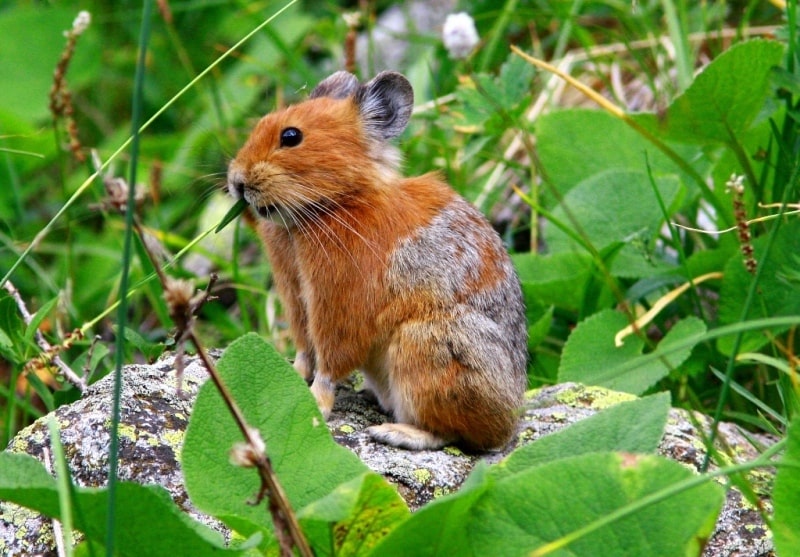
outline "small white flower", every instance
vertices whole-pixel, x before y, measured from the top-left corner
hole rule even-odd
[[[741,194],[744,190],[744,185],[745,175],[736,175],[734,172],[726,183],[726,191],[733,191]]]
[[[479,38],[473,18],[465,12],[448,15],[443,26],[443,43],[449,54],[452,59],[465,59],[479,42]]]
[[[342,16],[348,28],[355,28],[359,26],[361,18],[361,14],[358,10],[353,12],[343,13]]]
[[[89,12],[84,10],[79,12],[73,22],[72,30],[72,34],[76,35],[80,35],[87,29],[90,24],[91,20],[91,16]]]

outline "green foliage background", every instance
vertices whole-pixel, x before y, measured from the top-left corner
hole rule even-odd
[[[800,233],[797,217],[800,84],[796,6],[767,1],[696,3],[665,0],[634,3],[530,0],[458,2],[475,20],[481,41],[467,60],[450,59],[437,30],[400,33],[407,50],[398,67],[415,85],[417,111],[400,143],[408,175],[440,168],[452,186],[487,214],[505,239],[520,275],[528,309],[531,387],[567,380],[607,386],[640,395],[669,391],[671,403],[772,433],[789,446],[776,486],[776,546],[788,556],[797,543],[791,531],[791,486],[796,484],[796,440],[785,432],[799,410],[796,325],[800,322]],[[48,107],[54,72],[77,10],[89,10],[93,22],[77,41],[65,75],[82,154],[95,149],[109,179],[126,177],[134,161],[144,197],[137,214],[171,275],[205,284],[211,269],[219,273],[215,303],[205,304],[198,327],[205,344],[226,346],[254,331],[285,355],[293,353],[269,279],[270,270],[251,231],[238,221],[218,234],[210,234],[230,205],[220,193],[227,163],[261,114],[303,98],[314,84],[343,65],[347,27],[343,14],[362,8],[362,29],[371,30],[389,2],[247,2],[209,0],[165,3],[152,19],[141,98],[133,91],[142,5],[116,2],[5,3],[0,10],[0,281],[13,283],[33,317],[26,322],[14,297],[0,290],[0,446],[28,422],[79,396],[79,391],[48,369],[27,364],[42,353],[39,330],[71,368],[93,381],[112,369],[113,339],[123,334],[123,360],[152,359],[172,345],[172,321],[144,250],[136,243],[129,293],[120,292],[124,220],[111,202],[90,158],[79,162],[68,149],[70,121],[53,117]],[[502,481],[481,470],[461,496],[428,509],[463,517],[441,535],[457,541],[466,516],[495,516],[520,484],[537,486],[563,469],[569,478],[603,470],[598,517],[579,518],[574,530],[665,489],[668,505],[691,493],[664,461],[642,457],[634,478],[619,478],[620,450],[648,453],[608,443],[600,460],[559,452],[562,461],[534,462]],[[397,505],[378,479],[359,474],[356,462],[347,487],[330,485],[313,497],[294,501],[320,548],[330,543],[328,525]],[[14,456],[6,468],[20,474],[0,478],[2,497],[28,504],[45,492],[39,511],[53,514],[58,488]],[[221,507],[212,495],[209,508],[252,539],[242,552],[270,547],[270,528],[255,524],[244,509]],[[509,44],[560,67],[614,105],[601,111],[596,100],[560,87],[562,79],[509,52]],[[502,530],[502,519],[474,543],[489,548],[503,539],[532,548],[552,542],[565,532]],[[719,495],[705,482],[702,507],[674,550],[679,555],[707,530]],[[403,551],[393,541],[404,532],[424,531],[431,523],[399,511],[386,519],[396,533],[370,542],[387,555]],[[135,159],[126,150],[134,96],[148,123]],[[287,10],[217,65],[217,58],[281,8]],[[661,309],[616,346],[618,332],[653,307]],[[113,310],[120,296],[131,295],[126,324],[116,323]],[[589,532],[571,547],[607,547]],[[627,482],[649,489],[629,491],[630,501],[612,498]],[[734,175],[745,177],[740,199],[726,185]],[[554,503],[545,512],[577,518],[577,511]],[[146,506],[162,493],[128,495]],[[186,535],[209,543],[206,534],[189,524]],[[102,507],[104,495],[86,493],[86,504]],[[79,525],[95,543],[103,543],[104,531],[91,534]],[[202,487],[204,464],[198,453],[197,467]],[[756,261],[755,273],[745,267],[748,256]],[[213,410],[205,428],[220,422]],[[547,493],[522,492],[540,501]],[[625,515],[613,522],[625,531]],[[367,55],[380,46],[366,42]],[[511,512],[506,525],[520,522]]]

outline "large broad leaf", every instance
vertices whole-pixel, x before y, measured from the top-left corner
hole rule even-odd
[[[680,556],[699,555],[702,543],[712,531],[724,498],[723,490],[711,481],[688,490],[663,496],[651,505],[633,508],[641,500],[691,477],[692,473],[679,464],[656,456],[636,456],[619,452],[583,455],[556,461],[510,477],[487,492],[474,509],[466,530],[475,555],[521,555],[568,535],[575,535],[574,540],[565,545],[569,555],[598,557],[616,555]],[[575,536],[579,530],[607,520],[607,524]],[[612,514],[628,507],[629,512],[610,521]]]
[[[739,136],[748,130],[762,113],[769,95],[772,68],[780,63],[783,56],[784,46],[778,42],[763,40],[751,40],[734,46],[719,56],[699,74],[689,88],[670,105],[664,118],[657,123],[653,117],[649,123],[660,136],[672,140],[699,144],[740,142]],[[640,117],[642,123],[646,121],[646,117]]]
[[[586,252],[566,252],[548,255],[542,255],[530,252],[511,256],[518,272],[527,304],[533,303],[544,306],[554,306],[572,310],[576,310],[581,306],[585,287],[592,274],[592,257]]]
[[[242,550],[226,549],[220,535],[192,519],[175,505],[166,490],[158,486],[122,482],[117,485],[116,506],[115,550],[121,556],[210,555],[242,555]],[[0,452],[0,498],[30,508],[54,519],[60,517],[59,496],[55,479],[50,476],[39,461],[27,455]],[[106,543],[108,500],[107,488],[74,488],[72,514],[74,526],[88,538],[98,543]]]
[[[644,175],[648,173],[648,163],[654,174],[682,173],[676,163],[647,141],[636,131],[618,118],[603,111],[582,109],[572,109],[548,113],[539,118],[536,125],[537,139],[537,152],[549,182],[563,195],[580,183],[609,170],[621,170],[638,172]],[[701,156],[700,150],[695,146],[673,144],[672,148],[684,159],[693,161],[696,169],[701,172],[710,162]],[[555,199],[545,191],[545,205],[550,206],[555,205]],[[684,179],[684,183],[692,185],[692,180]]]
[[[640,395],[690,356],[691,347],[669,352],[662,359],[642,358],[644,343],[636,334],[628,336],[621,347],[615,347],[614,336],[629,323],[624,315],[613,310],[605,310],[586,319],[573,330],[564,347],[558,378],[560,382],[574,381],[590,385],[596,385]],[[660,342],[659,348],[668,349],[671,344],[692,337],[700,337],[706,330],[705,325],[700,319],[689,317],[677,323]]]
[[[776,475],[773,493],[773,500],[775,512],[772,528],[774,536],[776,549],[781,557],[787,556],[800,555],[800,498],[800,419],[795,418],[787,432],[787,446]]]
[[[330,494],[340,485],[363,475],[368,469],[352,452],[334,442],[305,383],[280,354],[255,334],[248,334],[230,345],[218,363],[219,372],[250,425],[259,429],[266,444],[266,451],[294,509],[298,510]],[[182,462],[187,490],[192,500],[201,510],[219,517],[234,529],[247,535],[258,530],[271,536],[271,523],[265,504],[253,506],[248,503],[259,490],[260,482],[256,471],[235,466],[229,461],[229,452],[233,445],[242,441],[242,436],[228,410],[214,386],[209,381],[200,391],[191,418],[182,453]]]
[[[794,220],[783,225],[779,231],[768,258],[764,260],[764,251],[768,238],[763,236],[753,242],[754,256],[758,264],[763,267],[753,302],[747,315],[748,320],[764,317],[770,317],[800,314],[800,221]],[[722,324],[733,324],[740,320],[746,297],[755,277],[746,271],[742,254],[738,253],[731,258],[726,266],[720,296],[719,319]],[[769,337],[761,332],[756,331],[744,334],[741,351],[755,351],[769,342]],[[717,344],[720,351],[725,354],[730,354],[733,348],[734,336],[720,338]]]
[[[619,242],[626,244],[611,264],[614,274],[628,276],[641,276],[658,272],[662,270],[653,256],[654,236],[664,218],[652,186],[654,182],[667,208],[674,208],[679,202],[682,189],[678,178],[674,175],[656,176],[653,180],[645,173],[627,170],[609,170],[582,181],[567,193],[558,207],[552,211],[553,217],[571,229],[579,233],[599,251]],[[547,226],[544,235],[548,249],[555,253],[577,249],[577,244],[564,232],[555,226]]]
[[[553,210],[553,216],[570,227],[575,226],[567,213],[576,221],[588,239],[599,251],[616,242],[627,242],[644,233],[655,230],[663,219],[651,181],[646,173],[627,170],[610,170],[594,176],[576,185],[564,198],[560,206]],[[680,183],[675,175],[666,175],[655,178],[656,185],[667,208],[674,204],[680,191]],[[575,242],[555,226],[545,228],[545,239],[551,252],[564,251]]]
[[[671,485],[692,478],[692,473],[680,465],[657,456],[636,456],[626,453],[592,453],[556,460],[494,481],[491,474],[460,497],[456,496],[422,509],[385,539],[373,554],[383,556],[483,556],[526,555],[545,545],[570,535],[575,536],[558,555],[597,557],[616,555],[682,556],[699,554],[701,542],[711,533],[724,496],[723,490],[712,482],[667,494]],[[647,497],[652,497],[649,505],[639,504]]]

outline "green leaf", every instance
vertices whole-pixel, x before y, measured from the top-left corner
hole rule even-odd
[[[640,395],[690,356],[691,347],[675,351],[659,359],[644,360],[640,366],[634,364],[641,355],[645,344],[636,334],[628,336],[621,347],[616,347],[614,341],[615,334],[629,324],[624,315],[613,310],[604,310],[584,320],[573,330],[564,347],[558,378],[560,382],[574,381],[589,385],[596,385]],[[702,335],[706,330],[705,324],[698,318],[688,317],[677,323],[661,341],[660,348],[668,348],[671,344],[689,338]]]
[[[492,490],[494,485],[514,475],[552,461],[587,453],[613,450],[643,453],[654,451],[662,437],[671,401],[666,392],[652,396],[621,403],[516,450],[503,461],[492,467],[477,467],[459,492],[436,500],[418,511],[406,522],[399,526],[376,551],[374,555],[480,555],[473,551],[467,530],[469,517],[484,495]],[[519,499],[527,499],[529,490],[523,489],[517,494]],[[629,427],[634,422],[638,427]]]
[[[58,303],[59,298],[57,295],[56,297],[44,304],[31,319],[27,326],[24,335],[25,342],[31,342],[35,334],[42,322],[47,317],[54,306]]]
[[[635,238],[646,238],[654,233],[663,219],[663,215],[656,201],[651,182],[646,173],[628,170],[610,170],[595,175],[579,183],[565,195],[560,206],[553,210],[553,216],[571,227],[576,226],[563,207],[568,208],[569,214],[577,222],[587,238],[599,251],[616,242],[630,243]],[[679,179],[674,175],[655,176],[655,181],[667,208],[676,204],[681,189]],[[552,253],[567,250],[574,246],[574,241],[556,227],[546,227],[545,240]]]
[[[134,330],[128,327],[124,327],[123,332],[126,342],[130,343],[135,348],[141,352],[148,360],[155,360],[163,351],[165,347],[162,343],[154,342],[150,341]],[[119,329],[115,326],[113,326],[115,333]]]
[[[772,247],[770,256],[765,260],[764,251],[768,238],[763,236],[753,241],[754,257],[758,265],[763,267],[753,303],[747,316],[748,320],[766,317],[800,314],[800,285],[790,278],[800,271],[800,259],[792,257],[800,252],[800,221],[795,219],[783,224]],[[742,254],[737,252],[728,262],[725,268],[719,303],[719,319],[721,324],[733,324],[740,320],[745,300],[754,278],[745,268]],[[760,331],[744,333],[740,350],[744,352],[750,352],[758,350],[769,342],[769,338]],[[718,339],[717,346],[721,353],[729,355],[733,348],[734,336]],[[777,334],[788,327],[775,328],[772,333]]]
[[[528,350],[533,351],[546,337],[552,325],[554,310],[554,306],[550,306],[549,308],[545,309],[537,319],[529,324],[528,329]],[[526,310],[530,311],[530,306],[528,305]]]
[[[192,519],[171,500],[167,491],[159,486],[122,482],[117,485],[115,548],[121,556],[216,555],[241,555],[243,551],[225,548],[223,539],[219,534]],[[51,477],[40,462],[27,455],[0,452],[0,499],[28,507],[49,517],[58,518],[60,514],[58,490],[55,479]],[[72,499],[74,526],[91,540],[103,544],[106,539],[108,499],[107,489],[75,487]]]
[[[383,556],[484,556],[523,555],[570,534],[575,538],[558,554],[579,556],[618,555],[681,556],[699,554],[700,544],[712,531],[724,497],[723,490],[711,481],[682,491],[669,489],[671,485],[691,479],[692,473],[681,465],[656,456],[635,456],[623,453],[591,453],[556,460],[513,474],[502,475],[500,479],[482,469],[480,478],[466,490],[430,504],[416,513],[387,537],[372,554]],[[640,504],[647,496],[653,499],[649,504]]]
[[[576,311],[582,304],[583,290],[592,273],[592,259],[589,254],[582,252],[568,252],[546,255],[532,253],[512,254],[512,260],[518,272],[527,304],[534,302],[544,306],[554,306]]]
[[[484,73],[473,74],[472,81],[467,81],[457,88],[455,95],[458,102],[453,113],[453,124],[469,128],[482,128],[487,135],[493,136],[503,134],[507,129],[510,121],[516,119],[531,101],[532,95],[526,94],[536,69],[516,55],[510,54],[507,61],[502,65],[500,74],[496,76]]]
[[[795,418],[788,429],[786,434],[787,446],[776,475],[773,491],[774,517],[772,524],[772,531],[774,535],[775,545],[779,555],[783,556],[800,555],[800,531],[797,526],[800,522],[800,418]]]
[[[679,556],[699,554],[701,544],[711,533],[724,498],[723,490],[711,481],[686,490],[669,493],[670,486],[693,477],[692,473],[679,464],[653,455],[639,456],[620,453],[594,453],[554,461],[499,481],[474,507],[465,528],[474,555],[521,555],[568,535],[574,537],[559,554],[580,556],[617,555]],[[663,490],[668,491],[651,504],[635,508],[638,502]]]
[[[657,132],[672,140],[694,143],[729,143],[748,130],[761,114],[770,93],[773,67],[781,63],[785,47],[778,42],[756,39],[734,45],[711,62],[695,79],[691,86],[670,105],[660,125],[656,125]]]
[[[248,334],[238,339],[228,347],[218,363],[218,371],[251,426],[259,429],[275,471],[294,509],[300,509],[333,492],[340,485],[369,471],[356,455],[334,442],[305,382],[277,351],[256,334]],[[195,505],[205,512],[218,517],[235,530],[246,535],[259,531],[271,537],[272,525],[265,506],[247,504],[259,490],[260,480],[255,470],[235,466],[229,462],[229,452],[233,445],[242,441],[242,436],[222,399],[212,383],[208,382],[200,390],[187,430],[182,453],[182,463],[187,491]]]
[[[14,345],[11,340],[7,333],[0,327],[0,353],[8,353],[12,351]]]
[[[224,229],[228,224],[234,220],[245,211],[248,205],[247,201],[243,198],[241,198],[233,205],[223,217],[215,229],[215,233],[218,233]]]
[[[303,529],[316,551],[316,556],[333,555],[344,557],[350,555],[363,555],[408,517],[410,513],[407,506],[396,490],[381,476],[375,473],[367,473],[341,485],[329,495],[312,503],[297,513]]]
[[[567,427],[556,433],[545,436],[528,445],[519,448],[489,471],[495,478],[503,478],[551,461],[592,452],[621,451],[631,453],[654,453],[663,436],[670,407],[670,395],[665,392],[634,400],[622,402]]]
[[[655,147],[643,139],[641,135],[618,118],[604,111],[583,109],[570,109],[551,112],[538,118],[536,123],[537,149],[541,163],[551,184],[563,195],[583,181],[610,170],[622,170],[647,174],[649,164],[654,175],[673,174],[681,175],[680,170],[675,163]],[[710,165],[696,146],[672,144],[672,148],[685,160],[691,160],[696,169],[701,172]],[[546,194],[545,207],[553,207],[557,200]],[[682,179],[683,183],[693,184],[692,180]],[[628,192],[626,184],[621,184],[620,188]]]

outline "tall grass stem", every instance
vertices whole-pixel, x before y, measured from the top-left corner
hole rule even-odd
[[[122,369],[124,362],[125,329],[128,309],[128,301],[127,296],[133,237],[134,213],[136,208],[135,195],[140,137],[139,123],[141,119],[146,56],[151,26],[152,0],[145,0],[142,9],[142,18],[138,48],[138,53],[132,102],[132,123],[128,197],[126,206],[124,239],[120,288],[120,303],[118,308],[112,418],[110,438],[108,485],[108,499],[106,552],[109,557],[114,556],[114,543],[116,524],[116,492],[119,445],[118,431],[120,422],[122,381]]]

